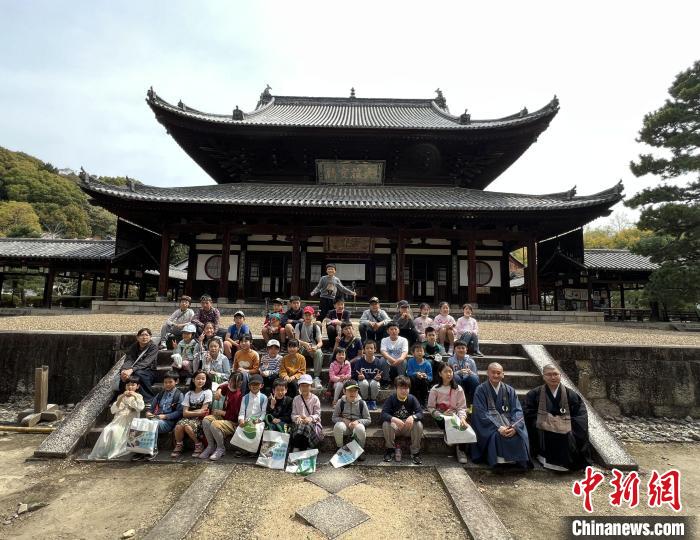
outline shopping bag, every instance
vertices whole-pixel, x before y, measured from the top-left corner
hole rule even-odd
[[[129,452],[141,454],[155,455],[157,449],[158,421],[144,418],[133,418],[128,433],[126,449]]]
[[[264,423],[261,422],[257,423],[248,421],[243,427],[238,426],[231,439],[230,444],[250,453],[256,453],[260,445],[264,429]]]
[[[331,459],[330,462],[335,468],[343,467],[352,463],[365,451],[354,439],[349,443],[341,447]]]
[[[461,425],[459,417],[456,415],[441,415],[445,423],[445,433],[448,446],[449,445],[468,443],[472,443],[476,442],[476,435],[471,426],[463,427]]]
[[[288,457],[288,463],[286,468],[286,472],[306,476],[312,474],[316,469],[316,464],[318,453],[318,449],[312,449],[303,451],[290,453]]]
[[[290,438],[289,434],[281,432],[277,430],[265,430],[263,433],[262,444],[260,448],[260,454],[255,464],[272,469],[284,469],[287,452]]]

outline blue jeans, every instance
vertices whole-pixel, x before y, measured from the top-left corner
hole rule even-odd
[[[174,428],[176,424],[176,421],[160,420],[159,418],[158,423],[158,433],[167,433],[171,432]]]
[[[473,354],[479,353],[479,343],[477,334],[473,334],[469,332],[466,332],[460,336],[458,340],[464,341],[467,345],[468,351],[471,350]]]
[[[477,374],[473,373],[469,375],[465,376],[455,373],[454,378],[455,382],[460,385],[463,389],[465,393],[467,399],[470,404],[473,402],[474,393],[478,385],[480,384],[479,379]]]

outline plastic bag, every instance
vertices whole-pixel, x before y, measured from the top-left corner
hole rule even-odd
[[[126,448],[128,452],[151,455],[155,455],[157,449],[158,421],[144,418],[133,418],[128,433]]]
[[[284,469],[287,452],[290,438],[289,434],[281,432],[277,430],[265,430],[263,433],[262,444],[260,448],[260,454],[255,464],[272,469]]]
[[[238,426],[231,439],[231,444],[245,451],[252,453],[257,453],[263,435],[264,427],[264,423],[260,422],[255,423],[249,421],[242,427]]]
[[[352,463],[365,451],[354,439],[349,443],[341,447],[331,459],[330,462],[335,468],[343,467]]]
[[[471,443],[477,442],[476,435],[471,426],[462,427],[459,417],[455,415],[442,415],[445,423],[445,434],[448,445]]]
[[[306,476],[311,474],[316,471],[316,465],[318,453],[318,449],[312,449],[290,453],[288,457],[288,463],[286,468],[286,472]]]

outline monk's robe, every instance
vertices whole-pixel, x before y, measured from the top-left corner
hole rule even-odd
[[[472,458],[474,462],[486,462],[491,466],[504,463],[516,463],[521,467],[526,468],[531,466],[528,451],[528,436],[523,418],[523,412],[515,391],[511,386],[501,382],[497,393],[490,382],[486,381],[478,386],[474,394],[473,409],[471,419],[471,425],[477,436],[477,442],[472,445]],[[502,436],[498,431],[500,426],[508,427],[512,425],[515,429],[517,434],[510,438]]]
[[[531,454],[545,467],[561,471],[582,469],[590,463],[590,448],[588,434],[587,410],[584,402],[576,392],[560,384],[554,396],[546,384],[529,391],[524,402],[524,410],[525,420],[530,439]]]

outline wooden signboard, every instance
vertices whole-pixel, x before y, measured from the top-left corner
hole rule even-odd
[[[385,161],[381,160],[372,161],[370,160],[316,160],[317,178],[319,184],[354,185],[383,185],[384,175]]]
[[[365,254],[372,254],[374,250],[374,239],[369,237],[352,237],[346,236],[334,237],[325,237],[324,247],[326,254],[354,254],[358,253]]]

